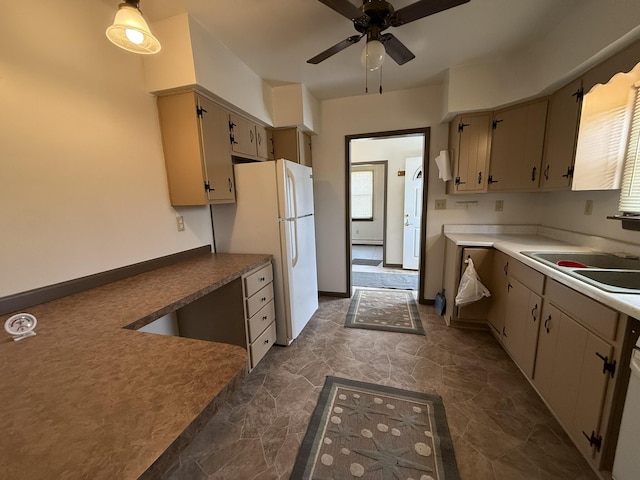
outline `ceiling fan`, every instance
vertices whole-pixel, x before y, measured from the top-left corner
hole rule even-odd
[[[352,21],[355,28],[361,34],[351,36],[336,44],[307,61],[307,63],[317,64],[352,45],[358,43],[365,35],[368,46],[376,41],[383,45],[379,63],[373,69],[379,67],[384,57],[384,50],[400,66],[416,57],[393,33],[381,33],[390,27],[397,27],[425,17],[466,3],[471,0],[420,0],[396,11],[391,4],[384,0],[363,0],[362,7],[357,7],[348,0],[319,0],[324,4]]]

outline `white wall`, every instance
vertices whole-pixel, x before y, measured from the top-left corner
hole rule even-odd
[[[177,232],[175,213],[169,202],[155,99],[146,92],[141,57],[113,46],[103,33],[113,19],[117,4],[72,0],[65,2],[4,2],[0,33],[0,144],[0,297],[212,243],[207,208],[183,208],[177,212],[185,216],[186,231]]]
[[[410,157],[422,157],[424,140],[422,135],[409,137],[391,138],[386,137],[374,139],[351,141],[351,162],[356,162],[380,160],[388,160],[387,203],[387,227],[385,248],[386,252],[386,262],[390,264],[402,264],[403,256],[404,208],[404,188],[406,176],[398,176],[398,171],[405,171],[405,158]]]

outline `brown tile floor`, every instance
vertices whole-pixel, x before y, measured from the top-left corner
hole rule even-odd
[[[182,454],[179,468],[169,479],[264,480],[288,479],[326,374],[436,394],[443,397],[462,480],[514,480],[525,479],[548,480],[597,479],[535,392],[490,333],[447,328],[429,305],[419,307],[427,336],[343,328],[344,319],[349,306],[350,299],[321,298],[319,310],[298,339],[289,347],[274,347],[231,398]]]

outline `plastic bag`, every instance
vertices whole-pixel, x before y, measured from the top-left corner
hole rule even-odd
[[[455,304],[458,306],[463,306],[468,305],[481,299],[486,296],[490,296],[491,295],[489,291],[481,282],[475,270],[472,259],[468,257],[467,262],[467,267],[461,278],[457,295],[455,298]]]

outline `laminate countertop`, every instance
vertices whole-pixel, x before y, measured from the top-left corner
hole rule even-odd
[[[2,329],[0,347],[0,479],[134,479],[169,466],[174,459],[164,454],[183,447],[217,408],[219,402],[244,378],[248,353],[240,346],[139,332],[135,330],[238,278],[243,274],[270,261],[270,255],[204,254],[191,259],[30,308],[25,310],[37,317],[36,336],[15,343]],[[0,317],[3,326],[10,314]]]

